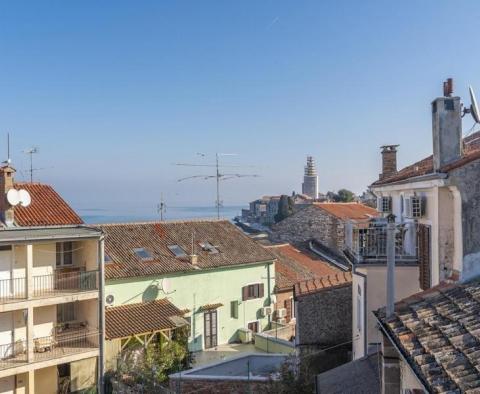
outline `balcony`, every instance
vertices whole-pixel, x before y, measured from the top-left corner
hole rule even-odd
[[[82,292],[98,290],[98,271],[73,271],[67,272],[55,270],[53,273],[44,275],[36,275],[32,277],[33,285],[32,297],[36,298],[56,296]],[[0,303],[19,301],[27,299],[27,282],[25,277],[20,278],[0,279]]]
[[[345,252],[350,259],[355,263],[364,264],[385,264],[387,259],[387,225],[385,221],[374,220],[363,222],[347,222],[345,226]],[[408,223],[400,223],[396,224],[395,240],[395,257],[396,263],[407,264],[416,264],[418,255],[417,238],[417,225],[412,222]]]
[[[92,351],[98,349],[99,345],[99,331],[90,331],[86,328],[70,330],[47,337],[34,338],[33,343],[33,363],[55,359],[70,355]],[[0,370],[17,367],[28,364],[27,340],[19,340],[13,343],[0,345]]]

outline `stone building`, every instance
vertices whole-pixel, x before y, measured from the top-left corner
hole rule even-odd
[[[334,251],[343,252],[345,244],[345,223],[351,221],[364,220],[378,216],[378,212],[374,209],[359,203],[313,203],[278,223],[272,226],[271,240],[277,242],[285,242],[296,243],[314,240]]]
[[[314,159],[312,156],[307,156],[307,163],[305,167],[304,175],[304,179],[302,185],[302,193],[314,199],[318,199],[318,177]]]

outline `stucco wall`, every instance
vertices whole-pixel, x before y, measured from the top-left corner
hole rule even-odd
[[[343,251],[344,247],[344,229],[343,222],[339,220],[325,211],[313,205],[310,205],[278,223],[272,226],[271,240],[278,242],[289,242],[291,243],[307,241],[313,239],[334,250]]]
[[[48,394],[56,394],[58,385],[57,369],[56,365],[51,367],[35,370],[34,385],[35,383],[35,393]]]
[[[344,343],[351,340],[352,334],[351,325],[352,303],[352,294],[351,285],[323,290],[318,292],[296,297],[295,299],[297,315],[296,320],[296,345],[301,346],[309,345],[320,346]]]
[[[96,385],[97,358],[87,358],[89,359],[78,360],[80,361],[71,362],[70,366],[71,386],[71,391],[74,392],[80,390],[84,390],[92,387]]]
[[[168,297],[171,302],[180,309],[187,309],[192,311],[185,316],[192,316],[191,330],[192,334],[189,344],[190,351],[202,350],[204,346],[204,314],[197,311],[201,305],[221,303],[224,305],[217,309],[218,329],[218,344],[222,344],[237,340],[237,329],[246,328],[249,322],[258,321],[262,330],[268,325],[268,319],[260,314],[260,309],[268,304],[268,288],[272,293],[274,286],[274,265],[270,263],[269,271],[266,263],[225,269],[198,271],[194,273],[165,276],[168,280],[169,286],[169,293],[162,292],[162,277],[132,278],[124,280],[106,281],[106,295],[113,295],[115,300],[113,306],[152,300]],[[242,301],[241,287],[255,283],[264,283],[264,298]],[[238,301],[238,318],[231,318],[231,301]],[[268,270],[270,274],[270,286],[268,282]]]

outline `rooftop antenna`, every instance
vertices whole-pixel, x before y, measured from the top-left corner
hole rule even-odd
[[[164,219],[164,215],[166,211],[166,205],[163,198],[163,194],[162,192],[160,202],[157,206],[157,211],[160,215],[160,220],[163,221]]]
[[[30,167],[29,171],[30,175],[30,183],[33,183],[33,174],[36,169],[33,168],[33,155],[39,153],[39,148],[37,147],[32,147],[30,148],[25,150],[24,153],[29,155],[30,157]]]
[[[235,153],[215,153],[215,164],[201,164],[179,163],[174,164],[178,166],[201,167],[215,167],[215,175],[195,175],[181,178],[176,181],[180,182],[191,179],[198,179],[207,180],[215,178],[216,180],[216,200],[215,204],[217,212],[217,219],[220,219],[220,210],[223,205],[223,203],[220,198],[220,181],[236,178],[253,177],[259,177],[259,174],[250,174],[228,173],[220,172],[221,168],[245,167],[246,166],[232,165],[226,165],[220,164],[220,157],[227,156],[239,156]],[[204,158],[207,154],[200,153],[196,153]]]
[[[4,164],[8,166],[11,164],[10,149],[10,137],[8,131],[7,134],[7,159],[1,163]]]

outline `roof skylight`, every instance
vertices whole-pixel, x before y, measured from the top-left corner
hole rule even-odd
[[[152,256],[150,252],[143,248],[136,248],[132,250],[134,251],[134,252],[137,256],[138,257],[143,260],[151,260],[152,258]]]
[[[211,254],[219,253],[218,249],[209,242],[207,241],[204,242],[200,243],[199,244],[204,252],[205,251],[206,251]]]
[[[177,257],[183,257],[187,256],[187,255],[183,249],[178,245],[168,245],[169,250]]]

